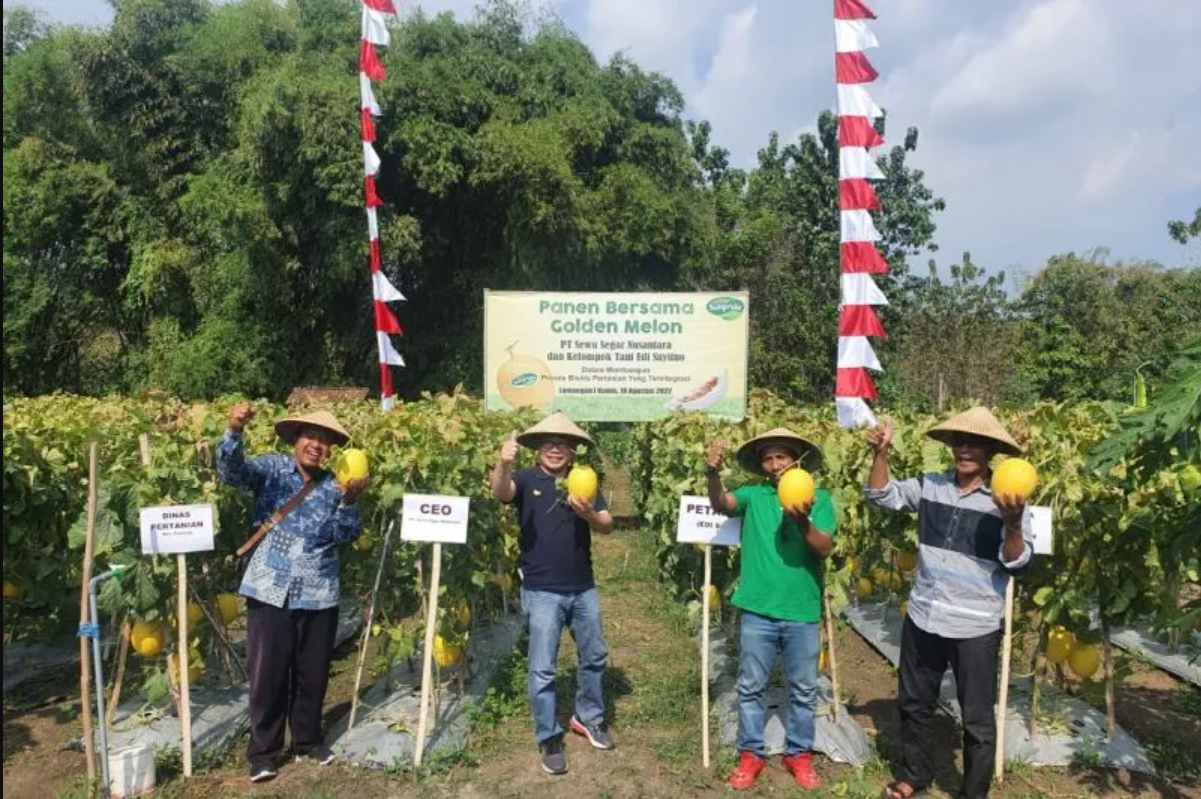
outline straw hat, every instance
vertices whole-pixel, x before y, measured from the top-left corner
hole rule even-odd
[[[928,432],[928,436],[943,443],[949,444],[954,433],[968,434],[991,440],[996,444],[999,452],[1009,455],[1018,456],[1022,454],[1022,449],[987,408],[977,406],[972,408],[937,425]]]
[[[563,412],[557,412],[540,421],[517,437],[518,443],[532,449],[538,449],[545,438],[554,437],[560,437],[568,439],[577,445],[583,445],[594,447],[595,443],[590,436],[569,419]]]
[[[317,427],[332,433],[336,439],[334,443],[339,446],[345,446],[349,441],[351,436],[331,413],[323,410],[312,412],[287,418],[277,423],[274,428],[278,436],[289,443],[294,443],[301,430],[306,427]]]
[[[795,454],[800,465],[811,472],[820,468],[823,456],[819,446],[783,427],[779,427],[748,440],[738,449],[737,458],[745,470],[765,476],[760,460],[760,453],[763,448],[770,445],[784,446]]]

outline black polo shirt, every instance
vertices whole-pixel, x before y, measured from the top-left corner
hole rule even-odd
[[[555,478],[536,466],[518,471],[513,477],[516,488],[514,501],[519,518],[523,584],[526,589],[560,592],[584,591],[595,587],[591,557],[591,531],[588,524],[571,511],[566,502],[566,492],[556,486]],[[608,509],[603,496],[599,490],[592,506],[599,512]]]

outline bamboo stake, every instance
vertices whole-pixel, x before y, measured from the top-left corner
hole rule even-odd
[[[828,590],[823,590],[823,597],[825,613],[826,633],[829,656],[829,667],[833,698],[833,712],[835,723],[840,722],[842,713],[840,698],[840,682],[836,655],[835,636],[835,624]]]
[[[1012,643],[1012,619],[1014,607],[1014,578],[1009,576],[1006,583],[1005,602],[1005,615],[999,702],[997,710],[997,728],[994,773],[998,783],[1003,782],[1003,774],[1007,715]]]
[[[367,649],[372,629],[382,575],[387,558],[390,539],[394,526],[394,522],[389,524],[386,530],[379,562],[366,618],[364,632],[362,637],[353,693],[348,729],[354,729],[359,701],[362,675],[364,667]]]
[[[1107,725],[1107,742],[1112,745],[1116,732],[1116,713],[1114,687],[1114,661],[1112,644],[1110,638],[1110,625],[1106,619],[1102,622],[1103,642],[1103,651],[1105,675],[1105,686]]]
[[[85,548],[81,589],[80,614],[80,626],[90,624],[89,584],[92,578],[98,498],[98,443],[91,442],[89,448],[89,474],[87,504]],[[96,780],[96,768],[93,737],[93,725],[90,692],[90,643],[88,638],[80,636],[81,696],[83,735],[89,782]],[[102,690],[102,686],[97,686],[97,690]]]
[[[432,677],[432,664],[441,567],[441,543],[435,542],[433,546],[432,555],[431,585],[428,598],[425,635],[425,645],[423,653],[423,671],[418,730],[414,755],[414,766],[419,768],[422,762],[427,730],[430,693]]]
[[[121,640],[119,646],[114,684],[110,697],[106,715],[107,725],[112,726],[120,700],[123,686],[123,681],[130,647],[131,625],[127,611],[121,627]]]
[[[1040,703],[1040,677],[1046,673],[1046,664],[1044,654],[1048,636],[1048,631],[1046,625],[1040,621],[1040,626],[1037,646],[1034,654],[1032,668],[1032,693],[1029,726],[1029,734],[1032,742],[1037,739],[1038,731],[1037,721]]]
[[[702,756],[704,769],[710,768],[710,714],[709,710],[710,694],[710,590],[712,575],[712,544],[704,544],[704,581],[702,591],[701,695],[702,725]]]
[[[188,632],[187,605],[188,600],[187,587],[186,555],[180,552],[177,556],[178,588],[177,615],[179,635],[176,659],[180,673],[180,720],[182,735],[183,773],[185,777],[191,777],[193,769],[192,758],[192,739],[190,697],[189,662],[190,650]]]

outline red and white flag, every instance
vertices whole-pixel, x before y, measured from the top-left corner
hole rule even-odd
[[[873,123],[885,113],[872,99],[868,87],[879,75],[863,51],[877,47],[879,42],[867,23],[876,16],[861,0],[834,0],[837,111],[839,118],[839,179],[841,295],[835,400],[839,423],[850,428],[876,424],[876,418],[868,403],[878,395],[868,371],[883,371],[869,338],[884,338],[885,332],[873,307],[887,305],[889,301],[874,280],[873,275],[888,273],[888,266],[874,244],[881,239],[871,213],[881,209],[880,198],[869,182],[887,177],[869,151],[885,142]]]

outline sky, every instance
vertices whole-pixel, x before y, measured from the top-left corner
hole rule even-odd
[[[888,112],[888,139],[898,144],[909,126],[919,128],[918,148],[908,162],[925,172],[927,185],[948,204],[937,220],[938,263],[945,269],[966,251],[988,271],[1007,270],[1013,288],[1053,255],[1105,246],[1113,259],[1151,259],[1169,266],[1201,264],[1201,242],[1182,247],[1166,235],[1169,219],[1190,219],[1201,202],[1201,36],[1201,2],[1154,3],[1135,0],[866,0],[879,17],[872,25],[881,45],[867,54],[881,75],[871,94]],[[736,165],[750,168],[772,129],[786,140],[815,129],[816,116],[834,103],[832,0],[541,0],[603,60],[619,51],[674,80],[687,98],[686,117],[711,121],[714,143],[728,148]],[[24,0],[62,23],[102,25],[113,13],[105,0]],[[408,0],[397,7],[470,16],[477,0]],[[910,262],[922,268],[928,255]]]

